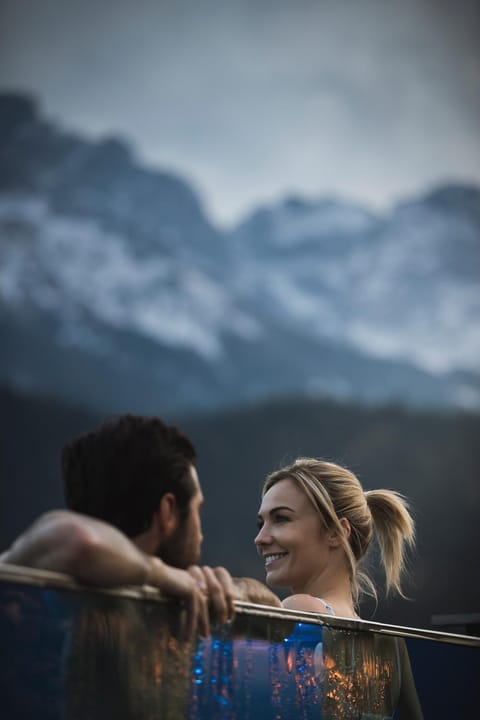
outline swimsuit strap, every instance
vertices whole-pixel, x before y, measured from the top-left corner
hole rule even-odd
[[[327,610],[327,614],[333,616],[335,616],[335,613],[332,606],[327,603],[326,601],[321,598],[316,598],[318,599],[324,604]]]

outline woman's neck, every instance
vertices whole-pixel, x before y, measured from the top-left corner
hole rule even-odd
[[[294,594],[307,594],[322,600],[331,606],[336,616],[347,617],[358,617],[354,605],[351,589],[351,584],[349,574],[337,568],[323,574],[319,577],[313,578],[302,587],[293,588]]]

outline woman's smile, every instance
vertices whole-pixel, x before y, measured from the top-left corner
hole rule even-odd
[[[317,513],[313,505],[303,492],[298,489],[292,481],[286,479],[277,483],[265,493],[258,515],[259,531],[255,541],[259,553],[264,561],[268,584],[277,587],[288,587],[295,588],[307,586],[324,566],[328,556],[325,534],[321,529]]]
[[[276,553],[268,554],[264,555],[265,565],[266,568],[268,568],[274,563],[287,555],[289,553],[284,552],[282,553]]]

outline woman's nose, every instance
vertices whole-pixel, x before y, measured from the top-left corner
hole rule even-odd
[[[268,543],[270,540],[270,534],[268,530],[266,529],[266,525],[263,525],[259,530],[256,537],[254,541],[257,546],[260,545]]]

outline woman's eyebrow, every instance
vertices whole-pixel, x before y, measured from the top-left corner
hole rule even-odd
[[[266,515],[271,515],[275,513],[275,512],[282,511],[286,510],[290,512],[295,513],[294,509],[288,506],[276,506],[267,511]],[[260,512],[257,517],[262,520],[262,515]]]

